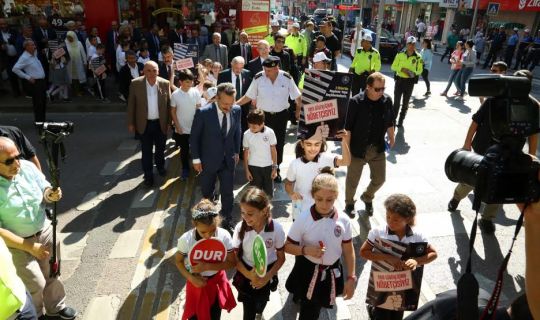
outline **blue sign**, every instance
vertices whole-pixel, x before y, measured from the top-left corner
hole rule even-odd
[[[488,5],[487,9],[487,13],[488,15],[492,15],[494,16],[498,14],[500,4],[498,3],[491,3],[491,1]]]

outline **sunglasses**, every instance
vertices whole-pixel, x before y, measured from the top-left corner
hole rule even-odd
[[[372,87],[373,90],[378,93],[383,92],[384,92],[385,88],[386,87],[382,87],[378,88]]]
[[[20,154],[12,158],[9,158],[2,162],[0,160],[0,164],[1,163],[7,166],[11,166],[16,160],[18,160],[22,159],[22,155]]]

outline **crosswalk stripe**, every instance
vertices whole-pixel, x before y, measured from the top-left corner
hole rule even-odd
[[[154,303],[155,297],[155,293],[153,292],[147,292],[144,296],[144,298],[142,302],[141,307],[138,314],[138,320],[146,320],[151,319],[152,311]]]
[[[156,320],[169,320],[170,312],[171,299],[172,295],[172,291],[168,290],[162,292],[160,299],[159,307],[158,311],[160,312],[156,315]]]

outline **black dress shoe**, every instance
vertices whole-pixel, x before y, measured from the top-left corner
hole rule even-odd
[[[145,186],[150,188],[151,187],[154,185],[154,181],[153,178],[145,178],[144,180],[144,184]]]
[[[456,211],[460,201],[453,198],[449,201],[447,208],[448,208],[448,211],[452,212]]]
[[[165,168],[158,168],[158,172],[161,177],[165,177],[167,173],[167,172]]]
[[[344,211],[345,211],[346,214],[352,219],[356,217],[356,213],[354,211],[354,204],[347,204]]]
[[[365,212],[369,215],[367,216],[372,216],[374,211],[373,208],[372,202],[367,202],[363,201],[365,205]]]

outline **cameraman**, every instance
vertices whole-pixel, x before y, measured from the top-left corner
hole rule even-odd
[[[13,141],[5,137],[0,137],[0,235],[10,249],[17,272],[32,297],[38,316],[43,315],[43,306],[48,316],[59,317],[63,319],[75,319],[77,311],[65,305],[65,291],[62,282],[56,277],[50,277],[49,252],[52,246],[58,244],[52,243],[52,226],[45,214],[45,203],[57,202],[62,196],[60,188],[53,190],[43,174],[32,164],[28,161],[21,159],[21,154]]]
[[[22,158],[26,160],[30,161],[35,164],[37,168],[41,171],[41,166],[36,154],[35,148],[33,146],[20,129],[16,127],[12,126],[0,126],[0,137],[6,137],[14,141],[18,149],[21,153]]]
[[[464,150],[471,151],[471,146],[476,154],[484,155],[488,148],[496,143],[493,136],[490,124],[488,111],[490,102],[490,99],[487,99],[473,116],[472,121],[468,130],[463,147]],[[495,231],[495,226],[492,220],[502,206],[501,204],[485,204],[485,206],[478,224],[481,230],[487,234],[493,234]],[[460,182],[456,187],[452,198],[448,204],[448,210],[454,212],[457,208],[460,201],[468,195],[475,187]],[[536,156],[537,142],[537,133],[528,137],[528,153],[533,156]],[[526,70],[521,70],[514,73],[514,76],[518,76],[527,77],[530,81],[532,78],[532,74]],[[538,101],[529,95],[529,96],[538,106]]]

